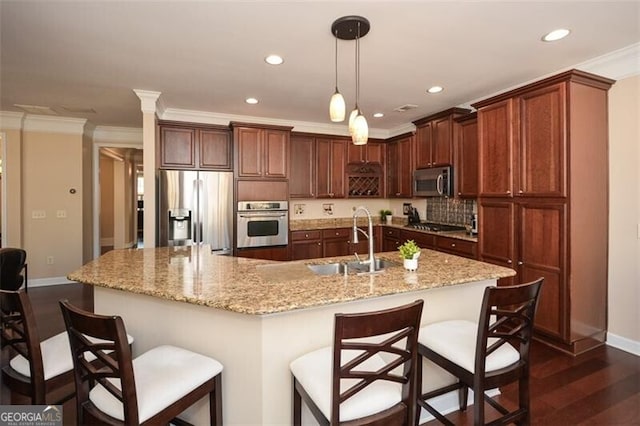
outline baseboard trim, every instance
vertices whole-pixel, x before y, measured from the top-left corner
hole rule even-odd
[[[64,277],[48,277],[50,278],[29,279],[28,284],[28,288],[43,287],[47,286],[60,285],[73,283],[76,281],[71,281]]]
[[[640,342],[636,341],[620,336],[608,332],[607,337],[606,344],[637,356],[640,356]]]

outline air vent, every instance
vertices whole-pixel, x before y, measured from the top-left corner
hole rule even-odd
[[[30,105],[20,104],[14,104],[14,107],[21,109],[27,113],[31,114],[44,115],[59,115],[49,107],[43,106]]]
[[[82,114],[80,113],[89,114],[95,114],[96,112],[93,108],[85,107],[79,107],[67,106],[61,105],[60,108],[61,108],[67,112],[71,113],[75,113]]]
[[[394,111],[403,112],[417,108],[419,106],[412,104],[405,104],[405,105],[395,108]]]

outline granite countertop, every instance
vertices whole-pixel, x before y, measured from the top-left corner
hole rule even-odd
[[[347,227],[351,227],[353,224],[352,218],[333,218],[329,219],[294,219],[290,220],[290,231],[296,231],[317,230]],[[398,218],[394,216],[392,225],[385,224],[384,226],[409,230],[409,231],[442,236],[464,240],[474,242],[478,241],[477,235],[472,236],[464,231],[458,231],[436,232],[411,228],[406,227],[407,221],[404,217]],[[359,227],[366,228],[367,224],[366,218],[358,216],[357,223]],[[379,217],[372,217],[374,225],[381,225]]]
[[[398,266],[387,268],[382,273],[371,275],[356,274],[323,276],[316,275],[307,268],[306,264],[323,264],[355,260],[353,256],[313,259],[301,261],[283,262],[214,255],[206,246],[201,248],[193,247],[177,247],[113,250],[68,275],[68,279],[87,284],[206,306],[244,314],[263,315],[406,292],[461,284],[469,282],[513,276],[514,270],[426,249],[422,250],[418,270],[414,272],[405,271],[396,252],[377,253],[375,257],[398,262]]]

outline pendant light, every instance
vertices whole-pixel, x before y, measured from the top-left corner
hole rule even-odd
[[[349,134],[351,135],[353,144],[358,145],[366,144],[368,139],[368,124],[359,106],[360,63],[360,38],[364,36],[369,32],[370,24],[366,18],[359,16],[344,16],[334,21],[331,30],[335,37],[344,40],[356,40],[355,66],[356,70],[356,92],[355,107],[351,113],[349,119]],[[339,94],[337,88],[337,39],[336,42],[336,94]]]
[[[331,121],[334,122],[342,122],[345,118],[346,106],[344,98],[338,89],[338,44],[337,29],[334,38],[335,36],[335,92],[331,97],[329,109]]]

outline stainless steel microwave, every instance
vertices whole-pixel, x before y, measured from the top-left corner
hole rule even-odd
[[[453,172],[451,166],[446,166],[444,167],[437,167],[425,169],[419,169],[414,172],[413,187],[413,196],[436,197],[450,197],[453,189]]]

